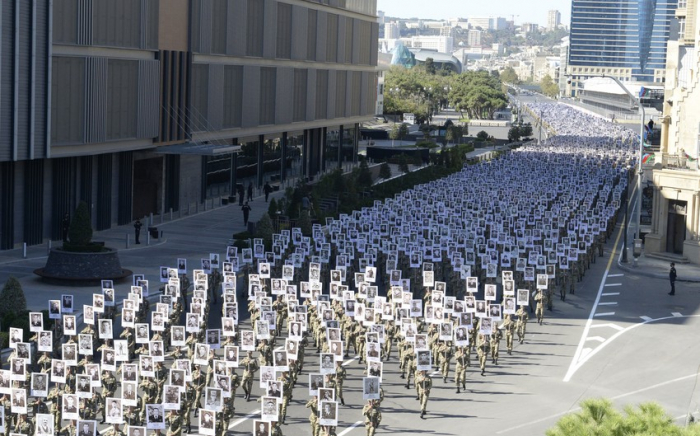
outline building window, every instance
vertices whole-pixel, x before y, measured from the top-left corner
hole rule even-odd
[[[684,39],[685,35],[686,22],[686,18],[684,17],[678,19],[679,29],[678,35],[679,39]]]
[[[248,0],[247,7],[248,5],[247,13],[248,17],[247,24],[247,40],[246,55],[254,57],[263,57],[264,23],[264,0]]]

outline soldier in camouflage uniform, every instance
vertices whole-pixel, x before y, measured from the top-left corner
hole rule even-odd
[[[171,410],[166,418],[167,432],[167,436],[181,436],[182,430],[182,418],[178,412]]]
[[[311,426],[311,436],[319,436],[320,432],[320,426],[318,422],[319,411],[318,410],[318,398],[319,397],[315,396],[306,403],[305,407],[310,409],[310,414],[309,418]]]
[[[250,400],[250,396],[252,391],[253,378],[258,368],[258,364],[252,357],[252,352],[249,351],[244,359],[240,362],[239,366],[244,368],[242,380],[242,386],[245,394],[245,398],[247,401]]]
[[[426,371],[419,371],[416,375],[416,384],[419,390],[419,396],[421,408],[421,418],[424,418],[425,414],[426,414],[427,404],[432,386],[432,378],[428,375]]]
[[[470,364],[470,358],[467,347],[459,347],[455,354],[456,365],[455,376],[455,382],[457,386],[457,393],[460,393],[460,385],[464,389],[466,389],[465,385],[466,381],[466,371]]]
[[[516,313],[517,318],[518,317],[516,325],[516,330],[518,337],[519,343],[523,343],[525,336],[526,331],[526,327],[529,316],[525,310],[522,304]]]
[[[336,401],[340,400],[342,405],[345,405],[343,394],[343,383],[347,376],[347,373],[345,369],[342,365],[342,361],[337,359],[336,364],[335,375],[334,379],[335,383],[335,395]]]
[[[367,436],[374,436],[377,429],[381,422],[382,417],[381,412],[378,405],[376,400],[369,400],[367,404],[363,408],[362,412],[365,419],[365,425],[367,433]]]
[[[486,361],[489,351],[490,346],[488,338],[484,334],[479,334],[477,341],[477,351],[479,359],[480,367],[482,376],[485,375],[485,371]]]

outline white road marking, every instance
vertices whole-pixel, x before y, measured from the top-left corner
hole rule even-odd
[[[338,434],[338,436],[343,436],[351,431],[363,423],[363,421],[356,421],[352,426]]]
[[[603,306],[608,305],[608,306],[611,305],[617,305],[617,302],[600,302],[599,305]]]
[[[672,315],[675,317],[682,317],[683,315],[681,313],[677,312],[672,312]]]
[[[653,319],[644,316],[644,322],[634,324],[624,329],[619,331],[604,342],[591,352],[579,358],[576,365],[574,365],[572,360],[572,366],[574,369],[571,375],[572,375],[592,357],[601,351],[617,338],[628,331],[647,324],[651,322],[662,321],[676,318],[678,317],[672,316]],[[700,317],[700,315],[691,315],[687,316],[681,316],[685,318],[695,318]],[[564,381],[569,381],[565,379]]]
[[[597,341],[602,343],[606,340],[602,337],[598,336],[593,336],[595,337],[590,337],[586,338],[586,341]]]
[[[645,316],[640,316],[640,318],[647,322],[651,321],[652,319],[651,317]]]
[[[607,323],[603,324],[599,324],[591,325],[590,328],[598,328],[607,327],[612,328],[619,331],[624,330],[624,328],[615,324],[611,323]]]
[[[597,313],[593,316],[598,317],[607,316],[611,316],[615,315],[615,312],[607,312],[603,313]]]
[[[496,434],[503,434],[514,430],[518,430],[528,426],[536,424],[557,418],[567,414],[576,412],[582,409],[579,406],[565,411],[516,426],[496,432]],[[664,382],[638,390],[619,395],[611,399],[616,400],[647,391],[692,378],[697,377],[696,373]]]
[[[354,357],[354,358],[347,361],[342,364],[342,366],[346,366],[350,364],[354,361],[358,359],[358,357]]]
[[[623,274],[611,274],[607,276],[610,278],[615,277],[622,277],[625,275]]]
[[[611,287],[622,286],[622,284],[620,283],[613,283],[611,284],[605,284],[605,287]]]
[[[574,374],[580,367],[584,363],[590,352],[583,356],[583,349],[591,327],[593,319],[596,315],[596,311],[604,289],[606,280],[611,268],[614,257],[614,252],[621,238],[622,232],[620,231],[613,247],[614,247],[601,281],[597,295],[587,320],[578,346],[566,375],[563,381],[568,382]]]
[[[615,292],[611,293],[603,293],[602,296],[619,296],[620,294],[619,292],[615,293]]]
[[[229,426],[229,430],[241,424],[247,420],[259,414],[262,411],[259,409],[252,412]]]

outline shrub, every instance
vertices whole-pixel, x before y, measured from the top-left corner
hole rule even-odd
[[[10,277],[5,284],[0,294],[0,317],[5,317],[5,315],[12,315],[16,316],[21,313],[26,312],[27,308],[27,304],[23,289],[19,281],[15,277]]]
[[[264,244],[267,249],[271,249],[272,245],[272,236],[274,232],[272,221],[269,214],[264,214],[258,222],[257,221],[256,236],[258,238],[262,238]]]
[[[68,235],[70,243],[73,247],[87,246],[92,239],[93,231],[91,226],[91,222],[88,204],[81,200],[76,210],[70,225]]]
[[[479,131],[476,136],[477,140],[484,141],[488,140],[489,136],[489,134],[488,133],[484,131]]]
[[[405,174],[409,172],[408,161],[408,160],[405,154],[401,154],[398,159],[400,171]]]
[[[359,173],[357,178],[357,182],[358,186],[363,187],[371,187],[373,182],[371,173],[369,170],[368,165],[366,159],[362,158],[360,162],[360,168]]]
[[[308,210],[303,210],[300,215],[298,222],[297,220],[297,226],[302,229],[300,230],[304,236],[311,236],[312,232],[312,224],[310,216]]]
[[[389,165],[386,161],[381,164],[380,168],[379,177],[383,179],[387,179],[391,178],[392,175],[390,166]]]
[[[278,211],[278,207],[277,202],[275,198],[271,198],[268,209],[268,214],[271,218],[276,216]]]

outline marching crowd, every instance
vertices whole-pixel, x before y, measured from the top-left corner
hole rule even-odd
[[[559,134],[541,145],[526,145],[487,163],[467,166],[449,177],[413,188],[368,208],[314,225],[312,235],[303,235],[300,229],[283,230],[269,241],[255,240],[251,248],[227,247],[225,257],[214,254],[202,260],[202,269],[187,270],[184,258],[161,270],[161,291],[152,292],[145,278],[136,275],[127,295],[118,298],[109,280],[77,319],[70,294],[49,303],[49,315],[55,323],[45,330],[39,313],[30,313],[32,337],[24,339],[22,329],[11,329],[12,353],[0,375],[0,417],[4,434],[94,436],[104,423],[107,436],[144,436],[151,431],[174,436],[192,432],[193,419],[200,434],[224,436],[234,416],[236,397],[260,402],[260,416],[253,420],[254,436],[281,435],[288,408],[306,404],[313,436],[334,434],[345,403],[346,366],[355,361],[364,367],[362,412],[368,436],[372,436],[381,423],[387,365],[398,363],[400,376],[408,390],[413,383],[422,419],[426,417],[435,370],[460,393],[467,388],[466,371],[474,364],[485,377],[488,365],[498,365],[503,338],[508,356],[515,351],[514,340],[523,345],[531,312],[541,325],[557,294],[562,300],[573,292],[612,234],[627,187],[634,156],[635,133],[559,104],[532,104]],[[308,355],[319,354],[319,367],[304,366]],[[310,397],[294,403],[294,394]],[[263,393],[255,398],[255,384]]]

